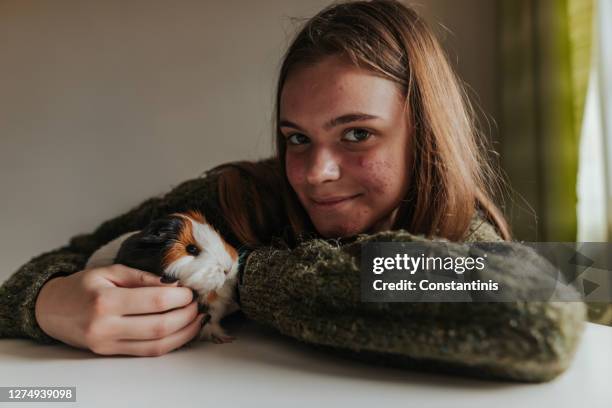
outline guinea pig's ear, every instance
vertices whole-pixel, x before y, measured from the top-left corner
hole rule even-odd
[[[164,224],[167,222],[163,219],[159,219],[150,223],[142,232],[142,240],[148,242],[153,243],[160,242],[166,239],[166,235]]]
[[[140,238],[141,243],[149,245],[150,244],[156,245],[161,244],[165,242],[165,240],[162,236],[146,234],[143,234]]]
[[[176,236],[180,228],[180,221],[173,217],[166,217],[155,220],[148,225],[143,231],[143,239],[152,243],[161,243]]]

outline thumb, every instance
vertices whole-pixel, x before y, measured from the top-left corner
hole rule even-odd
[[[136,287],[159,286],[169,286],[167,287],[177,286],[178,281],[171,283],[162,283],[159,276],[149,272],[133,268],[120,264],[115,264],[108,268],[109,273],[105,276],[117,286],[124,287]]]

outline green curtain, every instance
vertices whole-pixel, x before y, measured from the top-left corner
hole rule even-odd
[[[579,138],[590,64],[591,36],[593,0],[499,0],[501,104],[502,117],[500,123],[502,165],[514,190],[507,213],[517,238],[529,241],[575,241],[577,230],[576,207],[577,199],[576,190]]]
[[[591,63],[593,15],[596,0],[499,0],[500,89],[501,101],[500,139],[501,163],[512,187],[512,193],[505,208],[516,239],[528,241],[577,241],[577,181],[580,134]],[[589,303],[589,321],[612,325],[612,304]]]

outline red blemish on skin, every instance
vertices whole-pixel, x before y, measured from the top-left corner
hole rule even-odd
[[[358,165],[363,168],[367,168],[369,167],[369,163],[365,157],[362,156],[358,158]]]
[[[185,248],[191,244],[198,246],[194,237],[192,225],[191,221],[187,218],[178,214],[183,218],[181,221],[181,227],[178,234],[177,241],[167,250],[162,259],[162,267],[165,269],[171,264],[187,254]]]
[[[211,303],[215,301],[218,297],[218,295],[215,291],[211,291],[207,296],[206,301],[208,302],[206,303]]]

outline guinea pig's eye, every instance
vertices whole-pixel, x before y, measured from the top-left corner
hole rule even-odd
[[[186,246],[186,252],[192,255],[195,256],[199,254],[199,250],[197,246],[192,244],[190,244]]]

